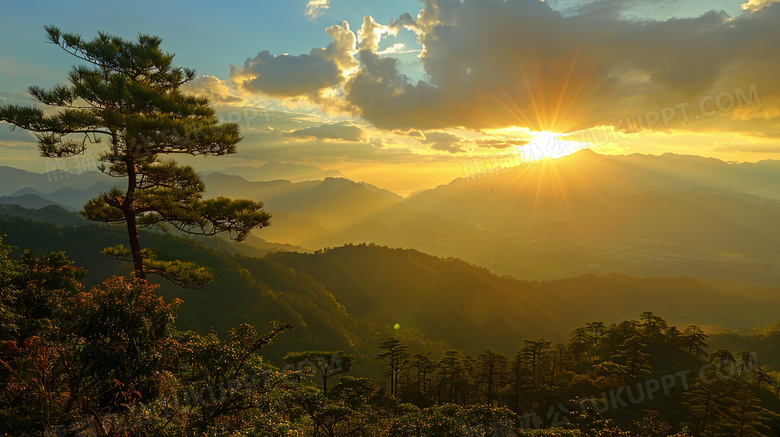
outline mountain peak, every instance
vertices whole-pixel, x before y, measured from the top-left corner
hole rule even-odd
[[[283,180],[295,182],[322,180],[328,177],[344,177],[338,170],[323,170],[322,168],[312,165],[287,162],[269,161],[259,167],[251,166],[236,166],[220,170],[212,171],[212,173],[217,172],[224,174],[240,176],[249,181],[270,181]]]
[[[328,176],[330,177],[326,177],[323,181],[323,184],[327,183],[328,184],[357,184],[357,183],[353,181],[343,177],[334,177]]]

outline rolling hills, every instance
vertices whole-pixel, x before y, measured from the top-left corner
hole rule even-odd
[[[486,269],[455,258],[440,258],[409,249],[395,249],[373,244],[350,245],[308,253],[276,251],[259,258],[241,255],[222,247],[215,249],[188,238],[144,231],[142,241],[162,258],[177,258],[209,266],[214,272],[215,281],[200,290],[184,290],[157,278],[161,285],[160,294],[168,299],[183,298],[179,313],[179,326],[184,329],[224,332],[244,320],[262,328],[275,319],[293,323],[294,333],[282,337],[268,358],[279,361],[284,351],[316,349],[348,350],[371,362],[378,342],[392,334],[403,336],[414,349],[440,351],[449,347],[473,352],[479,348],[489,347],[512,354],[525,340],[543,336],[555,342],[566,342],[571,330],[595,319],[609,323],[637,317],[643,310],[663,314],[669,322],[684,327],[693,323],[715,331],[722,328],[743,329],[776,321],[776,309],[780,303],[780,290],[755,287],[746,288],[732,284],[722,289],[691,278],[633,278],[622,274],[586,275],[565,279],[539,282],[497,276]],[[18,207],[1,211],[0,232],[7,235],[4,242],[36,252],[65,251],[76,263],[89,269],[86,281],[91,285],[115,274],[126,274],[130,266],[99,255],[101,248],[123,242],[123,233],[107,226],[84,223],[61,226],[21,217],[36,216],[36,211]],[[69,223],[75,215],[50,205],[46,221]]]

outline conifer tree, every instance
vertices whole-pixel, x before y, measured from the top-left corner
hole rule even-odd
[[[760,399],[746,382],[736,381],[736,387],[730,395],[725,398],[726,406],[722,420],[716,424],[722,435],[731,435],[741,437],[761,437],[769,435],[772,431],[771,422],[780,418],[780,415],[763,407]]]
[[[305,351],[303,352],[293,352],[286,354],[283,358],[284,360],[292,370],[303,370],[303,367],[309,367],[312,372],[319,373],[323,381],[323,395],[327,397],[328,391],[328,379],[332,376],[352,371],[354,356],[340,351]]]
[[[666,321],[662,318],[654,314],[650,311],[646,311],[640,315],[641,325],[640,325],[643,329],[645,335],[654,336],[659,335],[666,330],[667,326]]]
[[[673,326],[669,326],[665,333],[666,339],[668,342],[668,351],[671,352],[676,344],[678,345],[680,337],[682,334],[677,327]]]
[[[530,373],[531,379],[533,381],[537,381],[537,377],[539,373],[540,363],[542,355],[545,351],[551,348],[551,342],[543,339],[539,339],[537,340],[525,340],[526,345],[522,350],[524,360]]]
[[[423,394],[428,392],[429,380],[428,376],[435,371],[436,363],[426,354],[419,353],[413,355],[414,362],[411,366],[415,368],[417,372],[417,376],[416,380],[417,384],[417,393]]]
[[[385,352],[378,354],[376,359],[383,360],[388,359],[388,369],[384,374],[390,378],[390,395],[397,395],[397,389],[399,376],[401,372],[408,363],[407,345],[402,344],[397,337],[393,336],[384,341],[380,345],[380,349],[385,350]]]
[[[102,172],[123,179],[124,189],[114,188],[89,201],[81,213],[90,220],[121,224],[128,231],[129,249],[121,245],[103,251],[109,256],[133,262],[135,276],[142,279],[149,273],[156,273],[183,286],[196,288],[209,282],[211,276],[208,270],[187,262],[158,260],[151,251],[142,249],[137,228],[171,226],[189,234],[210,235],[226,232],[240,242],[253,229],[268,226],[270,217],[262,208],[263,203],[250,200],[234,200],[222,197],[203,201],[204,183],[191,166],[181,166],[171,159],[164,159],[160,155],[183,154],[195,156],[219,156],[234,153],[241,137],[236,123],[220,123],[207,98],[185,94],[180,88],[195,78],[195,70],[172,66],[174,54],[163,52],[160,37],[141,34],[133,41],[100,32],[92,41],[86,41],[79,34],[65,33],[53,26],[46,26],[48,41],[83,62],[68,73],[68,84],[46,89],[31,85],[28,90],[40,106],[0,105],[0,120],[36,134],[40,155],[50,158],[63,158],[85,153],[88,144],[107,141],[110,149],[99,156]],[[56,110],[44,111],[41,104]]]
[[[477,356],[477,364],[480,382],[486,385],[486,399],[488,405],[493,405],[494,396],[496,392],[500,387],[503,381],[502,377],[504,370],[508,364],[508,358],[502,354],[489,349],[486,349]]]
[[[586,325],[589,332],[595,344],[598,344],[600,339],[604,334],[606,330],[606,325],[602,322],[590,322],[586,324]]]
[[[647,345],[643,343],[640,335],[635,335],[626,339],[620,346],[617,354],[612,357],[622,365],[623,365],[628,375],[635,378],[643,374],[649,374],[651,369],[648,357],[650,356],[646,351]]]
[[[590,338],[586,331],[586,328],[581,327],[577,328],[571,333],[569,347],[575,357],[575,361],[579,363],[583,354],[586,353],[589,347]]]
[[[725,375],[729,374],[728,368],[736,369],[736,360],[733,354],[727,350],[723,349],[719,349],[710,355],[710,362],[714,365],[716,370],[720,373]]]
[[[708,337],[697,325],[691,325],[686,330],[684,340],[686,344],[688,352],[689,353],[697,357],[701,355],[708,356],[708,354],[705,349],[707,345],[704,340]]]

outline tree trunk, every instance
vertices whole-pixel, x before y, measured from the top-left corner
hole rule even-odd
[[[122,210],[124,214],[127,225],[130,248],[134,266],[135,276],[139,279],[145,279],[145,275],[136,218],[134,200],[134,195],[137,179],[133,160],[129,160],[126,164],[128,177],[128,187]]]
[[[556,362],[555,364],[556,359],[554,355],[553,358],[553,362],[551,370],[550,383],[551,387],[552,386],[554,385],[555,367]]]
[[[711,390],[707,392],[707,398],[706,396],[704,415],[702,425],[702,433],[704,433],[706,429],[708,416],[709,412],[711,393],[712,395],[712,389],[709,389]]]
[[[126,211],[125,216],[128,230],[128,234],[135,274],[138,279],[145,279],[145,275],[144,270],[140,244],[137,227],[135,213],[131,211]]]

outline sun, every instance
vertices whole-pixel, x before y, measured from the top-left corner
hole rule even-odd
[[[547,131],[529,132],[534,138],[530,142],[518,147],[518,151],[522,156],[525,162],[540,160],[544,158],[557,159],[571,154],[580,148],[578,143],[570,141],[560,140],[567,134]]]

